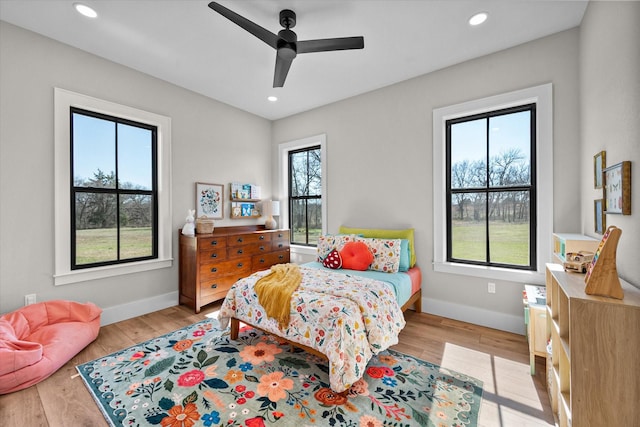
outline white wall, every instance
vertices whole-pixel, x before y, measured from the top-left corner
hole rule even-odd
[[[582,227],[584,233],[599,238],[594,232],[593,200],[602,198],[602,191],[593,189],[593,156],[602,150],[606,150],[606,164],[610,166],[626,160],[632,161],[632,214],[628,216],[618,215],[606,215],[606,223],[620,228],[622,233],[617,252],[617,266],[619,275],[636,286],[640,287],[640,181],[640,103],[640,2],[598,2],[590,1],[580,31],[580,59],[581,129],[582,150],[580,158],[583,166],[581,175],[582,211]]]
[[[320,133],[327,133],[328,177],[328,232],[336,232],[341,224],[353,226],[391,228],[415,227],[416,233],[416,247],[418,262],[423,272],[424,306],[431,312],[497,328],[522,332],[522,284],[510,282],[497,282],[497,294],[487,294],[487,280],[434,272],[431,264],[433,255],[432,228],[432,110],[436,108],[551,82],[554,90],[554,176],[558,184],[554,192],[554,227],[558,230],[578,232],[580,225],[574,218],[579,208],[579,165],[574,159],[579,150],[578,119],[578,30],[574,29],[487,56],[274,122],[272,141],[275,147],[280,143]]]
[[[65,299],[94,302],[107,310],[108,320],[177,304],[178,276],[178,262],[177,229],[183,224],[187,209],[195,206],[195,181],[223,184],[239,181],[261,184],[266,195],[270,193],[271,165],[265,160],[270,154],[270,134],[271,122],[133,70],[4,22],[0,23],[0,313],[23,306],[25,294],[36,293],[38,300]],[[171,268],[72,285],[53,286],[53,196],[53,100],[54,86],[171,117],[172,121],[172,212],[174,229],[173,246],[174,263]],[[247,222],[225,219],[215,225],[241,225]],[[229,201],[224,211],[228,219]]]

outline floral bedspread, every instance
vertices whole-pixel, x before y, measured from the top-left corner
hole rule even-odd
[[[276,320],[266,317],[265,311],[259,303],[253,288],[258,279],[267,274],[269,270],[258,272],[235,283],[229,291],[218,316],[221,325],[224,329],[232,317],[297,343],[313,348],[326,355],[329,361],[330,387],[337,392],[345,391],[362,376],[371,357],[397,343],[399,333],[405,325],[404,317],[393,291],[383,282],[333,271],[329,271],[300,266],[303,281],[292,296],[290,322],[286,329],[280,329]]]

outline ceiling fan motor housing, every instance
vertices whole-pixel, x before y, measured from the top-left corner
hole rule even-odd
[[[277,54],[284,59],[288,59],[291,60],[297,56],[297,46],[296,48],[297,37],[296,33],[288,29],[284,29],[278,32],[279,39],[277,43]]]

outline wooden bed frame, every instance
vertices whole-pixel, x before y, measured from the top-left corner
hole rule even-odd
[[[408,301],[401,307],[402,313],[414,304],[414,310],[417,314],[422,312],[422,294],[420,289],[410,297]],[[321,358],[327,359],[326,355],[313,348],[290,340],[276,335],[278,339],[287,343],[291,346],[291,350],[296,347],[308,352]],[[230,338],[233,340],[237,340],[239,335],[239,326],[241,321],[231,316],[230,323]],[[270,335],[275,335],[272,333],[243,321],[242,322],[246,325]]]

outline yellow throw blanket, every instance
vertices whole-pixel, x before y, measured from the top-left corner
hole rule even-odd
[[[268,317],[274,318],[278,321],[280,328],[284,329],[288,326],[290,313],[291,297],[301,282],[302,278],[298,265],[290,263],[285,264],[278,264],[271,267],[271,272],[258,280],[254,286],[259,302],[264,308]]]

